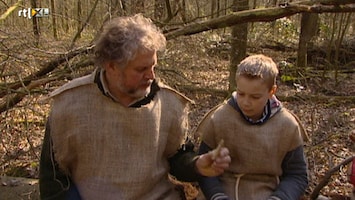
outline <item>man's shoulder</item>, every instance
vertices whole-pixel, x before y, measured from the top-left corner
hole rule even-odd
[[[183,102],[186,103],[194,104],[194,102],[193,100],[189,98],[185,95],[177,90],[159,81],[158,84],[160,91],[166,95],[171,96],[178,99]]]
[[[91,84],[95,83],[94,82],[95,77],[94,74],[88,74],[90,75],[81,76],[83,77],[76,78],[66,83],[49,94],[49,97],[53,97],[58,95],[66,91],[86,85]]]

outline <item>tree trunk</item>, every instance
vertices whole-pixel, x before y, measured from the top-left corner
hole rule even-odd
[[[179,11],[181,18],[181,19],[185,24],[187,20],[186,17],[186,4],[185,0],[180,0],[178,3]]]
[[[317,33],[318,29],[318,18],[319,18],[318,14],[314,13],[303,13],[301,19],[301,31],[298,45],[297,60],[297,67],[299,68],[303,68],[303,69],[307,67],[307,54],[308,44],[311,40]]]
[[[216,7],[216,0],[211,0],[211,18],[213,19],[215,17]]]
[[[318,18],[319,18],[318,14],[314,13],[303,13],[301,19],[301,29],[299,39],[299,43],[297,57],[297,67],[305,69],[307,65],[307,54],[308,44],[311,40],[317,33],[318,29]]]
[[[36,47],[39,41],[40,32],[39,27],[38,20],[37,18],[32,16],[32,25],[34,36],[36,40]],[[37,8],[36,0],[31,0],[31,7],[33,8]],[[30,15],[31,15],[31,13],[27,13]]]
[[[221,16],[221,0],[217,0],[216,17],[217,15],[217,17]],[[227,5],[224,5],[224,10],[226,6]]]
[[[164,11],[165,5],[165,0],[155,0],[154,3],[154,17],[155,19],[160,21],[161,20],[164,18],[164,14],[166,13],[164,13],[165,9]]]
[[[50,0],[51,10],[50,12],[52,13],[52,24],[53,36],[56,40],[58,39],[57,30],[56,16],[55,13],[55,4],[54,0]]]
[[[81,32],[80,32],[82,25],[82,7],[81,0],[78,0],[77,3],[77,32],[80,34],[76,36],[78,37],[76,38],[81,38]]]
[[[346,32],[350,24],[351,14],[352,13],[341,13],[341,19],[339,25],[338,37],[337,38],[335,52],[334,60],[335,64],[334,68],[334,75],[335,83],[338,84],[338,78],[339,62],[339,57],[340,47],[344,38]]]
[[[235,90],[236,88],[235,74],[237,69],[237,67],[241,60],[245,58],[246,54],[247,45],[248,29],[248,23],[241,23],[241,24],[233,26],[232,29],[231,49],[230,56],[231,54],[230,67],[229,73],[230,71],[229,80],[229,91],[231,92]],[[233,12],[245,10],[249,9],[248,8],[248,1],[242,0],[233,0]]]
[[[167,15],[166,19],[163,21],[166,23],[170,21],[173,17],[173,13],[171,5],[169,0],[165,0],[165,4]]]
[[[66,1],[63,1],[61,5],[60,3],[62,10],[61,8],[63,17],[61,17],[62,26],[65,32],[68,32],[69,30],[69,24],[68,19],[69,21],[68,7]]]
[[[134,6],[131,7],[132,13],[132,14],[139,13],[144,13],[144,1],[140,0],[134,0],[133,3]]]

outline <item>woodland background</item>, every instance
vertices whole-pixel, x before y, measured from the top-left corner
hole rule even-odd
[[[37,182],[41,145],[44,132],[44,127],[51,103],[46,97],[48,93],[71,79],[91,72],[94,68],[91,58],[93,42],[103,23],[113,17],[141,13],[150,18],[163,30],[168,40],[168,46],[165,52],[160,54],[157,72],[160,79],[185,94],[196,102],[191,106],[190,118],[191,134],[197,144],[198,138],[193,136],[194,128],[208,110],[225,100],[235,88],[234,73],[239,62],[248,55],[262,53],[272,57],[278,64],[280,71],[278,97],[284,105],[298,115],[308,131],[309,139],[305,144],[306,155],[308,159],[310,184],[304,199],[315,199],[319,193],[329,197],[346,199],[353,187],[347,182],[348,164],[353,154],[353,145],[349,138],[355,129],[355,14],[355,0],[282,1],[274,0],[133,0],[79,0],[73,1],[33,0],[26,1],[0,0],[0,172],[1,178],[0,199],[38,199],[38,186]],[[50,12],[46,18],[19,16],[19,11],[27,8],[49,8]],[[198,185],[175,182],[184,189],[188,199],[195,199]]]

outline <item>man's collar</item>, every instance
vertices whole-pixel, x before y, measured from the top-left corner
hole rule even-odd
[[[112,95],[108,88],[105,76],[105,70],[103,69],[97,69],[95,77],[95,82],[102,93],[106,96],[110,98],[114,101],[119,103],[119,100]],[[155,80],[154,80],[151,86],[151,89],[149,94],[139,99],[138,99],[130,104],[129,107],[140,107],[147,104],[151,102],[156,94],[160,89],[158,85]]]

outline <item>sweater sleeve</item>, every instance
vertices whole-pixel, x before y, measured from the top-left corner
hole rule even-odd
[[[201,176],[198,181],[199,185],[200,188],[204,195],[207,200],[228,200],[229,198],[225,195],[222,184],[219,179],[218,177],[209,177]],[[199,150],[199,155],[209,152],[209,151],[213,149],[211,148],[206,144],[203,142],[202,141]]]
[[[194,150],[194,146],[192,142],[188,140],[187,140],[178,151],[177,153],[168,159],[170,167],[170,174],[180,181],[189,182],[193,182],[197,181],[200,176],[197,172],[195,168],[196,159],[197,154]]]
[[[78,191],[76,187],[68,175],[65,174],[60,171],[57,163],[55,160],[54,155],[52,149],[52,145],[50,137],[50,127],[47,121],[44,139],[42,147],[40,162],[39,181],[40,195],[40,199],[45,200],[79,200],[81,199]]]
[[[304,155],[303,146],[301,145],[294,150],[287,153],[283,161],[282,165],[283,173],[280,179],[280,183],[278,187],[272,196],[278,197],[279,199],[286,200],[298,200],[304,193],[308,185],[308,180],[307,167],[306,160]]]

